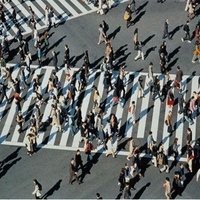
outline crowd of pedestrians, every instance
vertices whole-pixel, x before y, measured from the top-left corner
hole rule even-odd
[[[58,59],[56,51],[52,50],[51,55],[53,63],[54,71],[48,81],[47,88],[48,96],[46,100],[42,92],[40,79],[38,75],[33,79],[32,88],[32,96],[35,102],[29,122],[29,126],[28,133],[25,140],[25,145],[27,149],[27,154],[31,156],[37,153],[37,143],[38,133],[42,125],[41,118],[42,118],[41,107],[45,104],[51,104],[51,109],[48,119],[49,123],[52,127],[56,126],[58,132],[64,132],[64,124],[67,123],[73,137],[80,131],[80,135],[79,142],[85,142],[84,149],[89,164],[93,162],[93,157],[92,152],[95,148],[93,142],[95,138],[99,147],[101,144],[107,158],[110,154],[115,159],[117,154],[117,144],[120,139],[119,117],[112,113],[104,124],[104,111],[102,105],[103,100],[96,86],[92,87],[93,99],[92,109],[86,115],[83,119],[81,105],[77,104],[80,92],[85,90],[87,87],[91,66],[87,49],[84,53],[83,64],[78,73],[72,74],[70,59],[70,47],[66,44],[63,48],[64,52],[63,65],[58,67]],[[174,80],[171,79],[167,65],[169,61],[166,37],[170,40],[174,39],[169,33],[170,20],[167,18],[164,23],[163,36],[162,34],[163,42],[158,50],[159,55],[160,73],[165,76],[166,84],[161,88],[159,76],[153,74],[153,63],[150,62],[148,70],[148,81],[147,85],[150,89],[153,103],[158,96],[162,103],[166,102],[166,106],[170,109],[165,118],[165,123],[167,127],[167,131],[171,136],[176,127],[172,117],[174,111],[175,99],[178,98],[178,102],[179,108],[178,112],[182,117],[182,123],[188,122],[186,147],[187,167],[183,163],[179,163],[179,167],[173,176],[173,181],[167,176],[163,185],[165,189],[165,195],[168,200],[176,194],[182,195],[186,180],[185,175],[185,168],[191,173],[196,172],[200,162],[200,141],[198,140],[192,146],[192,132],[190,126],[194,125],[194,119],[198,117],[200,110],[200,92],[195,90],[189,100],[184,98],[183,72],[180,66],[177,66],[176,76]],[[1,73],[0,92],[1,96],[0,103],[5,99],[8,103],[15,101],[16,107],[16,121],[18,125],[18,133],[22,135],[25,118],[22,114],[22,105],[25,100],[21,96],[23,90],[30,86],[26,78],[24,70],[28,71],[28,77],[33,76],[33,69],[31,69],[32,56],[29,50],[29,45],[33,45],[37,54],[38,64],[40,69],[43,65],[43,60],[47,55],[49,44],[49,35],[48,30],[57,26],[53,8],[46,6],[44,15],[45,17],[45,23],[48,29],[41,35],[37,29],[37,22],[34,10],[29,6],[29,25],[32,30],[32,44],[23,36],[19,25],[16,18],[15,8],[13,7],[12,15],[14,19],[17,32],[14,39],[18,44],[18,50],[20,73],[20,78],[13,78],[11,69],[7,65],[5,57],[10,55],[10,45],[6,35],[5,19],[3,8],[4,0],[0,6],[0,20],[4,27],[2,31],[3,40],[0,46],[0,59]],[[119,104],[123,109],[125,102],[126,91],[125,86],[129,84],[126,78],[125,66],[121,66],[119,70],[118,76],[114,82],[112,80],[112,73],[115,68],[115,60],[117,59],[109,37],[108,36],[109,26],[104,19],[98,28],[99,34],[99,39],[96,45],[105,45],[105,55],[100,66],[101,73],[104,74],[104,86],[108,95],[112,90],[112,106]],[[140,152],[140,147],[134,145],[134,138],[130,138],[128,143],[129,151],[127,158],[128,162],[121,168],[118,180],[119,189],[123,194],[123,199],[129,199],[131,195],[130,190],[135,188],[136,181],[144,176],[141,170],[142,163],[139,156]],[[169,149],[165,149],[163,141],[155,141],[151,129],[147,140],[146,153],[152,160],[153,165],[162,172],[170,173],[170,169],[168,160],[169,156],[174,157],[174,162],[176,166],[182,153],[178,149],[178,138],[175,138],[173,143]],[[69,173],[69,184],[73,184],[73,178],[75,178],[78,184],[82,183],[77,174],[80,168],[83,174],[88,173],[82,159],[80,150],[77,150],[75,157],[70,160]],[[191,42],[192,40],[190,33],[190,22],[195,16],[195,10],[198,4],[193,0],[187,0],[185,11],[188,11],[188,19],[183,27],[185,36],[179,40]],[[139,29],[135,27],[133,39],[133,44],[137,55],[134,59],[136,62],[140,57],[143,61],[145,58],[142,50],[143,44],[138,38]],[[133,0],[127,5],[123,18],[126,22],[127,29],[131,26],[132,14],[137,11],[137,2]],[[195,44],[194,55],[191,61],[194,63],[197,58],[200,63],[199,34],[199,27],[200,23],[197,23],[195,31]],[[69,87],[66,94],[63,93],[62,84],[56,73],[62,68],[65,70],[66,78],[69,82]],[[136,111],[137,107],[135,101],[132,101],[128,111],[132,114],[128,121],[132,126],[137,126],[137,122]],[[142,99],[145,98],[144,89],[144,81],[141,75],[138,80],[138,98]],[[84,3],[94,3],[99,9],[96,13],[105,14],[102,0],[94,0],[93,2],[88,0]],[[38,181],[34,178],[35,191],[32,193],[37,197],[41,196],[41,187]],[[112,8],[110,0],[106,0],[107,10]],[[13,97],[9,98],[7,94],[8,89],[13,91]],[[200,173],[198,169],[196,181],[198,181]],[[74,112],[69,112],[69,108],[74,108]],[[174,90],[178,90],[178,96],[176,96]],[[98,192],[96,195],[99,200],[100,195]]]

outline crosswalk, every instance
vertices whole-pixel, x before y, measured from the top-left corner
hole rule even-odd
[[[178,138],[179,149],[180,153],[183,146],[184,147],[186,143],[186,131],[187,127],[191,127],[192,133],[193,144],[196,139],[200,137],[199,131],[200,121],[199,117],[194,119],[194,124],[190,126],[187,122],[182,123],[182,114],[178,114],[179,107],[176,103],[173,108],[168,108],[165,103],[167,102],[161,103],[158,97],[154,102],[147,85],[148,81],[147,73],[143,72],[127,72],[126,78],[129,82],[125,87],[126,94],[125,99],[125,103],[123,107],[119,104],[112,106],[112,91],[108,93],[104,90],[103,82],[104,78],[104,73],[99,70],[91,70],[88,79],[86,89],[82,92],[78,91],[76,96],[80,96],[75,101],[75,105],[81,105],[83,120],[85,120],[87,113],[93,106],[93,86],[96,86],[99,92],[102,102],[104,102],[104,106],[103,125],[105,126],[107,120],[113,112],[116,116],[119,124],[119,134],[123,136],[126,140],[132,136],[141,140],[141,145],[145,145],[150,129],[153,133],[154,139],[159,142],[164,142],[165,149],[168,149],[173,142],[174,138]],[[14,101],[9,105],[4,98],[0,106],[0,144],[9,145],[24,146],[25,138],[29,131],[29,120],[31,115],[34,114],[34,106],[37,102],[33,98],[33,79],[40,76],[41,90],[46,100],[48,95],[46,91],[49,78],[52,77],[53,67],[49,66],[38,68],[35,66],[31,66],[35,70],[33,76],[29,77],[28,80],[30,86],[22,91],[21,95],[25,100],[22,104],[22,114],[25,120],[23,127],[24,131],[19,136],[18,129],[19,128],[16,124],[16,106]],[[80,136],[80,130],[73,137],[66,121],[63,125],[64,133],[57,132],[57,126],[50,126],[40,129],[39,133],[39,137],[37,141],[39,147],[44,148],[70,150],[75,150],[78,148],[83,150],[85,144],[79,142]],[[189,100],[194,91],[198,92],[198,76],[190,75],[184,75],[183,79],[184,99]],[[167,127],[164,122],[166,114],[172,109],[173,117],[173,124],[175,124],[175,131],[171,137],[167,131]],[[67,90],[69,86],[69,82],[66,78],[65,71],[62,69],[56,73],[62,84],[63,92],[64,96],[67,97]],[[42,123],[45,124],[50,113],[52,101],[51,99],[45,104],[41,105],[42,117]],[[131,114],[128,110],[132,101],[136,101],[136,118],[138,122],[136,126],[133,125],[131,121]],[[144,90],[145,98],[141,99],[138,98],[138,80],[139,76],[142,76],[144,81]],[[9,67],[13,69],[12,75],[13,79],[19,76],[19,69],[18,65],[8,64]],[[118,71],[113,71],[112,76],[112,83],[115,82],[118,75]],[[162,86],[166,83],[164,75],[158,75]],[[77,68],[71,68],[71,74],[76,77]],[[127,150],[121,149],[118,154],[127,155]],[[13,94],[10,88],[7,92],[7,96],[11,98]],[[73,114],[73,109],[69,106],[67,111]],[[175,74],[170,74],[171,80],[175,78]],[[116,140],[115,145],[116,147],[121,143]],[[174,88],[174,94],[177,95],[177,89]],[[98,141],[94,141],[95,146]],[[25,71],[26,76],[29,73]],[[99,146],[97,150],[103,147]]]
[[[7,36],[9,40],[13,38],[16,34],[17,33],[17,29],[13,20],[11,16],[12,11],[11,7],[12,8],[13,6],[16,12],[16,18],[19,24],[22,31],[23,35],[26,34],[31,33],[31,29],[28,24],[30,17],[29,7],[31,7],[35,14],[37,22],[36,28],[39,30],[46,27],[45,18],[45,10],[46,6],[51,7],[53,7],[56,21],[57,25],[58,24],[67,20],[73,19],[93,12],[97,10],[98,8],[94,6],[93,2],[89,4],[85,3],[81,0],[61,0],[63,1],[57,0],[26,0],[22,3],[21,4],[21,0],[13,0],[9,3],[6,3],[2,5],[4,6],[3,10],[5,14],[5,20],[6,18],[5,26],[6,26],[5,30],[3,25],[0,25],[0,30],[1,28],[6,36],[7,34]],[[111,0],[111,5],[115,6],[116,5],[129,1],[130,0],[122,0],[114,1],[116,0]]]

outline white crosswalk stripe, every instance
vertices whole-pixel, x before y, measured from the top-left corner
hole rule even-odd
[[[38,20],[42,22],[37,22],[36,28],[39,30],[45,28],[45,9],[46,5],[51,6],[52,6],[55,12],[56,19],[56,23],[60,23],[60,22],[76,18],[77,17],[82,16],[86,14],[91,13],[97,10],[98,8],[93,5],[93,3],[88,4],[83,2],[81,1],[83,0],[61,0],[63,1],[55,0],[45,1],[37,0],[33,1],[29,0],[24,1],[24,3],[22,3],[18,0],[12,0],[12,3],[5,3],[3,8],[7,10],[7,12],[5,12],[6,23],[9,27],[10,28],[7,32],[7,36],[9,40],[13,38],[16,33],[16,29],[12,18],[11,17],[11,6],[13,6],[17,8],[20,12],[16,12],[16,18],[22,29],[23,35],[30,33],[31,33],[32,29],[28,26],[28,22],[30,18],[30,14],[27,7],[31,6],[35,14],[36,19],[40,19]],[[120,3],[124,3],[130,0],[119,0],[118,3],[112,0],[111,3],[114,6]],[[2,39],[0,36],[0,40]],[[26,18],[27,20],[24,19]]]
[[[168,149],[171,144],[172,139],[170,135],[167,131],[167,127],[165,124],[165,118],[169,111],[177,108],[177,112],[173,113],[173,124],[175,124],[176,122],[174,138],[178,137],[179,152],[186,143],[185,137],[186,133],[186,125],[188,128],[188,122],[182,123],[183,114],[178,114],[179,106],[175,104],[174,108],[168,108],[165,101],[163,104],[157,96],[153,105],[152,96],[150,90],[146,84],[148,82],[147,73],[141,72],[129,72],[126,76],[127,80],[129,80],[125,90],[130,93],[130,98],[126,99],[126,103],[122,108],[119,104],[113,107],[112,104],[112,92],[107,93],[104,89],[104,73],[99,70],[92,70],[89,75],[87,85],[81,101],[81,108],[83,120],[85,120],[87,113],[93,106],[93,92],[92,87],[96,85],[103,102],[105,99],[105,104],[103,120],[104,127],[106,125],[106,121],[110,116],[113,111],[119,121],[119,130],[124,123],[125,125],[123,130],[125,138],[136,137],[145,141],[150,130],[153,132],[153,136],[155,140],[161,139],[166,149]],[[57,132],[57,126],[53,126],[47,127],[47,131],[43,130],[39,131],[39,137],[37,140],[39,146],[44,148],[59,149],[66,149],[73,150],[78,148],[82,149],[79,142],[80,136],[80,129],[75,136],[71,135],[67,122],[63,125],[64,133]],[[19,126],[15,126],[16,122],[15,123],[16,114],[15,110],[16,106],[14,101],[9,105],[4,98],[0,107],[1,119],[0,124],[2,128],[0,134],[0,140],[2,144],[24,146],[24,140],[26,135],[29,131],[29,127],[20,136],[17,131]],[[188,101],[194,91],[198,92],[198,76],[192,77],[190,81],[187,81],[190,76],[184,74],[183,79],[183,88],[188,91],[184,93],[184,98]],[[47,96],[46,91],[46,87],[53,71],[53,67],[48,66],[43,68],[35,70],[33,76],[30,81],[38,75],[44,76],[41,85],[42,93]],[[25,100],[22,106],[23,117],[25,118],[31,106],[33,110],[32,91],[32,82],[30,86],[26,91]],[[131,119],[132,114],[128,112],[128,108],[131,104],[132,100],[136,102],[136,110],[140,108],[137,113],[139,113],[138,120],[138,126],[133,126]],[[69,83],[66,79],[65,72],[64,70],[60,70],[57,74],[59,80],[63,83],[63,87],[65,92],[64,95],[67,96],[67,90]],[[144,81],[144,90],[145,98],[141,99],[138,98],[138,80],[139,76],[142,76]],[[51,109],[51,101],[50,99],[44,107],[42,122],[47,122]],[[198,117],[194,119],[194,124],[189,126],[194,134],[192,136],[193,142],[199,137],[197,130],[199,118]],[[19,68],[15,65],[8,65],[9,66],[15,67],[12,74],[13,78],[18,77],[19,73]],[[112,76],[112,83],[115,83],[118,75],[118,72],[113,71]],[[164,77],[159,76],[160,80],[161,88],[166,84]],[[10,88],[6,93],[10,98],[13,93]],[[73,115],[75,106],[74,104],[73,108],[69,107],[69,111]],[[73,68],[70,73],[74,74],[78,69]],[[124,155],[127,151],[122,150],[118,153]],[[174,74],[170,74],[171,80],[174,80],[175,76]],[[147,121],[148,115],[151,115],[151,121]],[[173,88],[173,92],[177,94],[177,89]],[[10,133],[9,140],[5,137]],[[8,109],[9,109],[5,115],[4,110]],[[161,114],[161,108],[165,110]],[[81,99],[79,99],[75,101],[75,104]],[[15,131],[11,132],[11,127]],[[82,94],[78,90],[78,94]],[[132,80],[131,76],[135,77]],[[148,108],[154,105],[151,109]],[[148,125],[149,130],[146,129]],[[43,142],[47,139],[46,143]],[[160,130],[159,127],[163,127]],[[69,145],[69,140],[71,141]]]

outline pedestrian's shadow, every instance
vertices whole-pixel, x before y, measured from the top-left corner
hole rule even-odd
[[[115,70],[119,70],[120,64],[121,66],[123,62],[125,62],[128,57],[131,53],[130,51],[129,53],[124,56],[118,60],[117,64],[116,62],[114,69],[115,67]]]
[[[169,34],[172,39],[176,32],[178,32],[183,26],[184,25],[180,25],[176,27],[170,32],[169,33]]]
[[[130,142],[130,138],[127,139],[121,143],[119,144],[118,144],[116,152],[116,156],[119,152],[119,151],[123,150],[121,149],[126,150],[126,146],[128,142],[129,140]]]
[[[145,185],[137,192],[133,198],[134,199],[140,199],[141,195],[143,194],[147,187],[148,187],[152,184],[149,182]]]
[[[127,47],[127,44],[124,45],[120,47],[120,48],[115,51],[115,57],[117,58],[121,56],[122,54],[123,56],[125,52],[124,48]],[[126,49],[127,51],[127,48]]]
[[[154,51],[156,51],[154,50],[158,47],[156,46],[152,47],[150,47],[146,52],[145,57],[144,55],[145,60],[151,52]]]
[[[144,46],[156,35],[154,34],[150,36],[142,42],[143,46]]]
[[[152,108],[153,110],[154,105],[151,105],[151,106],[147,108],[140,112],[139,117],[136,121],[137,124],[143,117],[149,113]]]
[[[101,57],[97,59],[97,60],[90,64],[90,68],[92,68],[99,69],[100,63],[99,65],[100,60],[101,62],[102,60],[104,57],[105,56],[101,56]]]
[[[84,55],[84,53],[81,54],[75,57],[75,59],[71,62],[71,66],[73,66],[74,67],[80,59],[82,59]]]
[[[108,39],[115,39],[115,38],[118,32],[119,33],[121,29],[121,26],[120,26],[115,30],[113,31],[115,32],[113,32],[108,35]]]
[[[0,174],[0,178],[2,178],[9,170],[9,169],[19,161],[23,158],[20,157],[18,158],[17,158],[10,163],[3,166],[3,167]]]
[[[50,190],[45,193],[41,199],[48,199],[46,198],[52,196],[54,192],[59,190],[60,189],[60,185],[62,181],[62,179],[60,179]]]
[[[139,163],[139,168],[141,169],[140,173],[144,176],[145,173],[147,169],[148,168],[152,165],[149,163],[151,160],[151,158],[148,158],[142,157]]]
[[[140,21],[141,17],[146,13],[146,11],[142,11],[139,15],[137,15],[135,19],[131,21],[131,25],[129,26],[132,26],[136,24],[136,23]]]
[[[56,47],[62,42],[65,37],[66,39],[66,36],[64,36],[59,39],[59,40],[49,47],[46,53],[47,53],[52,50],[52,49]]]
[[[147,2],[146,2],[138,7],[136,11],[137,15],[143,8],[145,8],[149,2],[148,0]]]
[[[92,160],[88,160],[87,162],[83,167],[84,169],[81,175],[78,176],[78,177],[81,183],[82,181],[83,183],[84,177],[85,179],[86,174],[91,174],[91,172],[90,172],[94,164],[97,164],[99,160],[98,160],[99,158],[102,154],[104,150],[103,146],[101,149],[100,149],[93,155]]]
[[[174,59],[172,62],[169,63],[166,69],[168,72],[172,69],[173,65],[174,67],[177,62],[179,58]]]
[[[175,49],[170,53],[169,53],[168,57],[169,61],[180,51],[181,46],[180,46]]]

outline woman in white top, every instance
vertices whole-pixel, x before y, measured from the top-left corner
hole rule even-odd
[[[111,138],[110,136],[106,144],[107,148],[106,155],[107,158],[111,153],[114,159],[116,157],[115,154],[114,149],[112,136]]]

